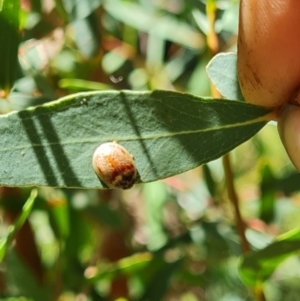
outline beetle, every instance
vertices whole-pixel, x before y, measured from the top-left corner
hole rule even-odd
[[[102,144],[98,146],[93,155],[92,163],[95,172],[99,179],[109,188],[114,188],[127,189],[131,188],[134,184],[137,176],[137,172],[136,165],[134,161],[134,157],[121,145],[114,141],[115,142],[107,142]]]

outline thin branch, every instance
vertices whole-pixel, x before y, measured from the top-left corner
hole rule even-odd
[[[240,211],[239,200],[236,191],[234,183],[234,178],[229,154],[226,154],[223,158],[223,164],[225,173],[227,192],[228,190],[228,196],[231,202],[234,209],[236,221],[236,224],[239,235],[241,241],[241,245],[243,253],[248,253],[251,249],[245,235],[245,230],[246,228]]]

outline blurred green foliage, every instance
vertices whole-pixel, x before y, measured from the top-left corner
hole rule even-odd
[[[267,301],[297,300],[299,293],[300,264],[297,252],[299,245],[300,211],[299,176],[289,162],[277,135],[276,128],[271,122],[253,138],[231,152],[241,210],[247,227],[246,236],[252,251],[243,255],[232,208],[228,199],[221,160],[217,160],[184,174],[161,181],[136,186],[128,191],[108,190],[58,189],[40,186],[35,201],[30,196],[31,188],[0,187],[1,218],[0,232],[3,260],[0,265],[0,300],[11,301],[135,300],[226,301],[257,300],[252,288],[263,287]],[[214,30],[218,38],[220,52],[235,50],[238,19],[238,1],[154,0],[87,0],[83,1],[65,0],[23,0],[20,11],[11,7],[9,3],[18,6],[18,1],[3,0],[0,34],[0,41],[6,41],[8,33],[13,39],[0,48],[0,64],[8,64],[9,72],[0,68],[0,85],[4,92],[0,101],[1,114],[44,103],[77,91],[114,89],[147,90],[159,89],[186,92],[201,96],[211,96],[211,89],[205,68],[212,56],[208,46],[209,24],[206,8],[207,2],[217,6]],[[8,32],[2,17],[7,11],[12,14]],[[224,96],[237,95],[235,99],[240,99],[238,89],[225,89]],[[215,61],[210,71],[219,71],[219,61]],[[236,78],[229,78],[233,87],[236,83]],[[19,64],[15,63],[18,49]]]

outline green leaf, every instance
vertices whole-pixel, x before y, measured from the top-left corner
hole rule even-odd
[[[100,46],[99,33],[97,30],[97,17],[95,14],[91,14],[86,18],[75,20],[72,24],[73,29],[76,43],[79,51],[83,54],[85,58],[92,58],[97,52]],[[84,1],[79,3],[85,3]]]
[[[244,101],[239,85],[237,73],[237,57],[236,53],[220,53],[213,58],[207,66],[207,74],[210,79],[222,96],[228,99]]]
[[[261,250],[254,252],[249,253],[242,258],[239,271],[240,271],[240,275],[245,284],[249,286],[255,286],[260,284],[269,278],[278,266],[280,264],[286,259],[297,252],[299,252],[300,246],[300,229],[295,229],[284,234],[278,237],[275,241],[265,248]]]
[[[114,0],[105,1],[104,6],[105,10],[116,19],[140,31],[154,34],[164,40],[167,40],[184,45],[186,47],[199,49],[205,46],[204,38],[196,30],[186,23],[178,20],[174,17],[163,14],[158,14],[148,8],[133,2]]]
[[[223,155],[251,137],[265,125],[269,118],[270,110],[242,102],[198,98],[191,95],[167,91],[139,92],[125,91],[121,92],[113,91],[97,92],[75,94],[45,105],[0,116],[0,139],[0,185],[13,186],[30,186],[34,185],[47,186],[98,188],[103,187],[94,172],[92,165],[92,158],[94,151],[99,144],[109,141],[117,141],[129,151],[134,157],[139,175],[136,182],[150,182],[184,172]]]
[[[233,34],[228,36],[237,35],[238,33],[238,19],[237,17],[239,13],[239,2],[235,1],[229,1],[231,2],[227,2],[227,6],[224,10],[224,12],[220,20],[220,25],[222,32]]]
[[[1,299],[3,298],[0,299],[2,301],[34,301],[33,299],[29,299],[24,297],[14,297],[10,298]]]
[[[100,203],[96,205],[98,206],[91,206],[85,209],[85,210],[89,215],[91,217],[98,221],[100,223],[110,227],[111,228],[120,228],[122,227],[122,223],[121,218],[119,213],[118,215],[118,211],[112,209],[108,204],[104,203]]]
[[[78,91],[97,90],[105,90],[112,89],[114,88],[110,85],[98,82],[83,80],[82,79],[64,78],[65,79],[61,79],[58,84],[60,88]]]
[[[287,175],[285,175],[281,178],[277,180],[276,187],[278,190],[288,195],[298,191],[300,190],[299,181],[300,183],[300,175],[298,172],[294,172]]]
[[[164,263],[158,271],[151,278],[151,280],[146,289],[145,293],[141,297],[137,299],[138,301],[163,300],[163,298],[166,292],[170,285],[170,282],[172,277],[180,267],[184,261],[181,259],[178,260],[170,263]]]
[[[87,246],[91,244],[92,234],[92,229],[93,225],[90,222],[90,220],[82,218],[82,212],[71,207],[69,207],[68,220],[69,226],[69,231],[68,235],[65,240],[65,254],[68,256],[65,258],[71,262],[76,258],[78,258],[83,251]],[[72,275],[66,275],[68,277],[72,278]],[[76,274],[78,271],[76,269]],[[67,274],[69,273],[66,271]]]
[[[27,219],[29,215],[32,210],[35,200],[37,196],[37,190],[33,189],[28,199],[24,205],[22,209],[21,213],[17,220],[15,221],[14,225],[10,226],[8,234],[5,238],[1,239],[0,244],[0,262],[2,261],[5,255],[8,246],[12,241],[15,235],[20,229],[23,225]]]
[[[260,219],[266,222],[266,223],[270,223],[274,219],[275,207],[274,209],[275,198],[276,186],[277,180],[273,174],[272,168],[268,164],[263,167],[263,168],[261,172],[262,179],[260,185],[260,194],[261,192],[260,201]]]
[[[87,279],[91,282],[95,282],[101,279],[111,279],[115,278],[120,275],[133,275],[145,272],[145,270],[154,259],[151,253],[146,252],[144,253],[137,253],[131,256],[123,258],[116,262],[110,263],[100,263],[95,271],[94,269],[93,273],[91,273],[86,275]]]
[[[208,190],[211,196],[214,198],[217,196],[217,186],[218,186],[211,171],[209,166],[206,164],[205,163],[202,167],[203,174],[203,178],[206,184]]]
[[[17,65],[18,60],[17,53],[18,55],[19,35],[19,22],[20,0],[2,0],[0,3],[0,63],[0,86],[5,92],[7,95],[13,85],[15,78],[15,73]]]
[[[36,301],[37,300],[50,301],[53,293],[47,286],[41,284],[41,279],[37,280],[31,271],[18,255],[16,251],[12,248],[8,252],[4,263],[7,268],[5,270],[5,278],[10,287],[13,292],[18,295],[22,295],[26,297],[26,299],[20,299],[20,301],[27,300],[27,298],[31,298]]]
[[[41,13],[42,9],[42,7],[41,0],[31,0],[31,3],[32,11],[36,12]]]
[[[146,230],[149,238],[147,246],[149,250],[156,250],[166,244],[168,238],[166,232],[162,223],[163,217],[163,209],[166,202],[169,196],[165,183],[159,181],[145,186],[143,192],[145,200],[146,220],[145,230]]]
[[[67,201],[66,197],[62,194],[60,190],[57,190],[56,193],[52,193],[48,198],[47,205],[48,203],[48,211],[50,222],[54,232],[59,239],[64,239],[68,236],[70,231],[69,210]]]
[[[102,1],[103,0],[87,0],[83,1],[73,0],[55,0],[56,4],[61,8],[62,4],[65,10],[68,14],[68,16],[72,21],[85,18],[87,17],[95,10],[99,7]]]
[[[211,56],[209,52],[207,51],[200,56],[197,64],[195,67],[187,84],[187,91],[192,94],[202,96],[210,96],[211,94],[211,84],[209,79],[206,73],[206,69],[205,69],[208,63]]]

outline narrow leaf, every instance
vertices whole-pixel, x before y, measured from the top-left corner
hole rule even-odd
[[[47,186],[99,188],[103,187],[92,169],[92,156],[98,145],[108,141],[117,141],[129,151],[134,157],[139,175],[136,182],[150,182],[184,172],[223,155],[251,137],[264,126],[270,117],[268,109],[244,103],[225,100],[204,99],[181,93],[165,91],[141,92],[125,91],[121,92],[113,91],[100,92],[93,92],[76,94],[45,105],[18,112],[11,113],[0,117],[0,130],[1,134],[0,147],[0,185],[13,186],[29,186],[34,185]]]
[[[260,219],[268,223],[272,222],[274,218],[275,210],[274,206],[275,202],[275,198],[276,186],[277,180],[273,174],[271,167],[267,163],[263,168],[261,172],[262,179],[260,185],[260,194],[261,192],[260,201]]]
[[[91,14],[89,17],[76,20],[72,22],[72,25],[77,46],[78,49],[82,55],[86,58],[92,58],[97,52],[100,46],[99,35],[97,31],[97,24],[96,22],[97,18],[95,14]]]
[[[14,82],[15,78],[15,73],[17,65],[17,57],[19,41],[19,18],[20,0],[2,0],[0,3],[0,67],[0,89],[4,90],[5,94],[8,94]]]
[[[2,261],[5,255],[8,246],[11,242],[13,239],[15,235],[20,229],[23,225],[24,223],[27,219],[33,207],[35,199],[36,199],[37,195],[37,190],[33,189],[28,199],[24,205],[22,209],[21,213],[17,220],[15,221],[14,225],[10,226],[8,234],[6,237],[1,239],[0,244],[0,262]]]
[[[146,252],[144,253],[137,253],[131,256],[123,258],[116,262],[110,263],[100,263],[97,268],[92,270],[85,275],[87,279],[91,282],[95,282],[101,279],[112,279],[118,276],[123,275],[132,275],[145,272],[145,270],[154,259],[151,253]]]
[[[97,90],[105,90],[112,89],[114,88],[110,85],[98,82],[89,81],[80,79],[64,78],[59,81],[59,87],[66,89],[77,91]]]
[[[68,18],[72,21],[85,18],[87,17],[95,10],[99,7],[102,1],[103,0],[87,0],[83,1],[73,0],[55,0],[57,5],[60,7],[63,6],[68,15]]]
[[[256,252],[252,252],[244,256],[241,262],[240,269],[240,275],[245,284],[253,287],[263,282],[269,278],[278,266],[280,264],[286,259],[297,252],[299,252],[300,246],[300,230],[296,229],[284,234],[280,236],[271,244],[265,248]]]
[[[205,181],[207,188],[210,194],[213,198],[216,197],[217,193],[217,183],[214,178],[209,166],[206,164],[205,163],[202,167],[204,181]]]
[[[213,58],[207,66],[207,74],[210,79],[222,96],[228,99],[244,101],[239,85],[237,73],[237,57],[236,53],[220,53]]]
[[[164,40],[168,40],[177,43],[181,44],[188,48],[203,48],[205,44],[203,36],[188,24],[168,15],[161,14],[157,14],[143,6],[133,2],[116,0],[104,1],[104,9],[116,19],[140,31],[144,31],[148,33],[154,34]]]

